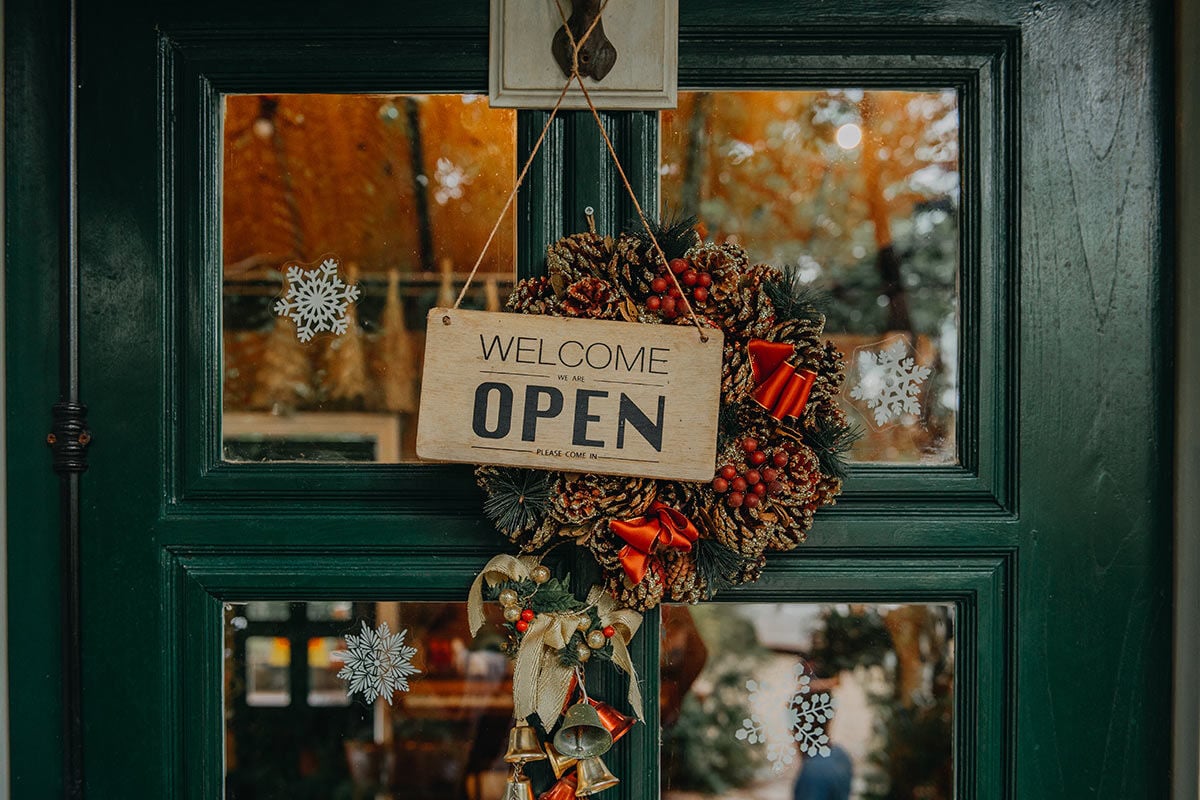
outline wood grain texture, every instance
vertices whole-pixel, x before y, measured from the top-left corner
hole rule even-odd
[[[979,681],[960,700],[985,726],[959,732],[960,796],[990,798],[1167,797],[1170,674],[1169,361],[1163,186],[1167,19],[1151,0],[939,0],[826,3],[690,0],[681,7],[681,65],[741,64],[724,85],[953,85],[968,93],[982,71],[1004,95],[974,117],[1020,146],[980,139],[980,161],[1003,169],[971,172],[994,202],[980,223],[1002,230],[964,253],[964,275],[1019,240],[1019,259],[994,258],[998,283],[973,284],[984,304],[968,344],[1014,370],[979,372],[979,452],[1012,452],[1012,476],[918,469],[866,476],[877,491],[819,522],[808,545],[769,566],[756,598],[952,598],[992,609],[962,667]],[[349,20],[343,7],[304,2],[285,9],[220,0],[201,5],[124,1],[81,6],[81,202],[85,269],[83,384],[97,436],[84,486],[86,636],[86,676],[88,789],[95,797],[210,797],[220,782],[219,680],[210,657],[221,593],[285,597],[301,586],[312,598],[390,586],[392,597],[460,597],[469,574],[501,546],[464,468],[232,468],[217,459],[219,255],[215,97],[218,91],[482,91],[486,84],[486,4],[364,4]],[[7,253],[10,531],[10,631],[20,631],[21,654],[54,652],[55,632],[29,623],[28,608],[54,616],[57,560],[53,482],[39,446],[53,392],[54,286],[40,276],[54,259],[57,116],[57,14],[29,0],[6,3],[8,229],[22,231]],[[594,205],[601,230],[612,231],[629,215],[590,119],[572,113],[555,126],[548,152],[521,196],[518,248],[525,275],[537,270],[545,243],[583,226],[582,207]],[[57,774],[55,669],[13,662],[14,796],[41,799]],[[654,200],[657,141],[653,114],[604,114],[643,200]],[[627,778],[613,798],[652,798],[657,781],[657,734],[640,727],[630,734]],[[963,590],[961,564],[998,562],[988,582]],[[650,623],[638,663],[653,697],[656,648]],[[192,580],[188,554],[202,551],[215,577]],[[542,124],[535,113],[521,116],[521,147]],[[197,735],[206,743],[200,759],[187,746]],[[1021,336],[997,333],[1006,319]]]
[[[1034,3],[1024,24],[1021,103],[1022,313],[1021,483],[1022,507],[1017,796],[1166,797],[1167,747],[1170,587],[1169,509],[1161,477],[1167,460],[1161,399],[1167,388],[1167,329],[1162,323],[1164,257],[1162,61],[1152,46],[1156,39],[1154,7],[1148,2],[1094,3]]]
[[[693,327],[658,325],[433,308],[428,317],[417,453],[423,459],[692,481],[709,481],[715,472],[723,335],[709,330],[705,342]]]
[[[1200,128],[1200,49],[1200,4],[1184,2],[1178,4],[1178,23],[1174,42],[1180,63],[1176,91],[1178,114],[1175,130],[1178,157],[1176,225],[1178,230],[1177,319],[1177,370],[1175,409],[1176,430],[1175,533],[1176,559],[1175,602],[1175,652],[1173,758],[1173,800],[1200,800],[1200,617],[1200,473],[1200,317],[1200,227],[1194,223],[1200,219],[1200,150],[1194,132]]]

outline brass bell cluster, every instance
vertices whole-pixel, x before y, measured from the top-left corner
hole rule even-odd
[[[546,755],[542,750],[536,732],[523,718],[510,730],[508,747],[504,758],[506,762],[512,765],[512,771],[507,781],[503,800],[535,800],[532,785],[523,772],[524,765],[531,762],[547,759]]]
[[[631,729],[636,720],[619,712],[608,704],[589,698],[568,708],[559,731],[545,749],[557,781],[539,800],[566,800],[593,795],[619,784],[619,779],[611,773],[600,756],[607,752],[615,742]]]

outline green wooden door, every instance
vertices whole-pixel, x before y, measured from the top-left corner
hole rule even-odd
[[[81,485],[82,706],[69,708],[58,619],[63,597],[58,483],[42,445],[60,389],[55,374],[61,286],[53,274],[60,234],[57,204],[68,176],[59,149],[66,19],[57,7],[7,3],[7,347],[12,786],[14,798],[58,797],[70,784],[62,766],[79,747],[86,797],[98,798],[221,797],[227,758],[222,704],[225,604],[247,600],[459,602],[477,569],[504,545],[484,517],[468,469],[453,466],[230,463],[222,459],[221,100],[226,94],[485,92],[487,85],[487,7],[483,2],[344,5],[159,4],[126,0],[78,8],[78,175],[81,258],[79,349],[82,393],[94,439]],[[723,598],[741,602],[942,602],[956,614],[954,795],[962,798],[1161,797],[1167,793],[1170,665],[1169,329],[1163,176],[1169,25],[1160,3],[956,2],[907,6],[863,0],[842,4],[689,0],[681,5],[680,82],[684,89],[855,87],[953,90],[961,119],[959,394],[954,457],[946,465],[856,465],[839,506],[821,514],[808,544],[777,559],[758,583]],[[601,230],[615,230],[631,213],[588,115],[567,114],[557,122],[518,202],[517,269],[536,275],[546,243],[581,228],[589,205]],[[646,206],[658,200],[659,115],[606,113],[605,123]],[[658,716],[653,708],[609,762],[624,781],[611,797],[656,798],[659,784]],[[650,614],[634,653],[649,698],[656,696],[660,624]],[[541,112],[520,112],[515,123],[518,156],[528,151],[545,118]],[[81,738],[63,739],[64,722],[81,713]]]

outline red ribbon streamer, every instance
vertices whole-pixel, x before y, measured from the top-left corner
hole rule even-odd
[[[627,520],[609,520],[610,531],[627,543],[619,554],[626,575],[632,583],[637,584],[644,578],[648,568],[649,557],[660,547],[674,548],[690,552],[693,542],[699,538],[699,532],[687,517],[659,501],[654,501],[647,515]]]
[[[781,421],[787,417],[799,418],[803,413],[817,376],[814,371],[804,368],[798,369],[786,361],[794,355],[794,346],[786,343],[753,339],[747,344],[756,388],[752,396],[774,418]]]

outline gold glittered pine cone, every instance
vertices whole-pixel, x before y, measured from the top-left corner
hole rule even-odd
[[[666,593],[666,587],[662,576],[657,569],[649,569],[643,579],[637,584],[630,584],[622,571],[608,572],[607,589],[615,598],[619,607],[624,607],[643,612],[648,611],[658,606],[663,600]]]
[[[735,272],[748,266],[749,262],[748,256],[742,248],[731,244],[723,244],[705,243],[689,250],[685,257],[697,271],[709,273],[713,279],[714,285],[731,272]]]
[[[660,554],[664,577],[666,598],[672,602],[695,604],[704,598],[706,593],[706,586],[696,567],[695,560],[691,552],[675,550],[669,550]]]
[[[552,491],[550,514],[564,523],[578,525],[601,517],[623,519],[641,516],[646,510],[655,497],[655,480],[636,477],[570,473],[561,478]]]
[[[662,267],[661,260],[651,244],[643,239],[629,234],[623,234],[618,237],[614,249],[615,256],[610,269],[610,278],[629,294],[640,301],[652,294],[652,282],[660,274]]]
[[[719,320],[727,340],[734,339],[743,342],[752,338],[768,338],[777,321],[775,309],[764,288],[764,283],[773,277],[774,269],[763,264],[739,269],[726,269],[718,276],[713,276],[713,283],[710,290],[708,316]]]
[[[818,459],[812,449],[800,442],[790,441],[783,446],[789,456],[788,463],[779,469],[777,482],[781,490],[771,494],[766,505],[767,510],[777,515],[778,523],[771,528],[767,544],[767,550],[782,551],[789,550],[804,542],[813,523],[814,511],[823,502],[818,490],[824,477],[820,471]]]
[[[845,362],[843,354],[831,341],[824,341],[820,350],[816,364],[813,368],[819,375],[810,394],[808,408],[810,414],[823,416],[836,415],[844,419],[844,415],[837,402],[845,376]]]
[[[610,283],[600,278],[586,277],[578,280],[568,286],[560,303],[559,308],[564,316],[589,319],[614,319],[618,317],[620,298]]]
[[[613,257],[613,243],[611,239],[594,233],[579,233],[560,239],[548,247],[546,261],[549,276],[556,286],[565,287],[587,277],[605,277],[610,263]]]
[[[527,314],[558,315],[557,306],[557,297],[549,279],[542,276],[517,281],[505,303],[505,309],[510,312]]]
[[[721,386],[721,405],[727,408],[748,399],[755,388],[751,361],[745,345],[736,340],[726,340],[723,346],[723,352]]]

